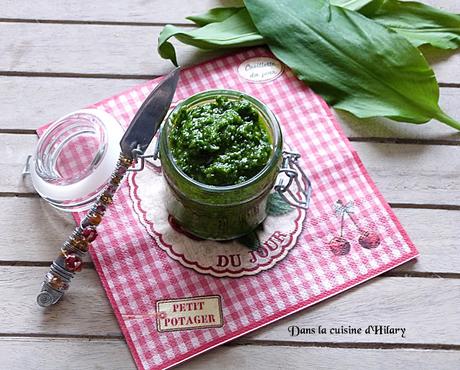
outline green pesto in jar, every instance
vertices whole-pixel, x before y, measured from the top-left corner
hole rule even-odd
[[[177,164],[188,176],[204,184],[216,186],[223,186],[239,184],[253,177],[262,170],[267,163],[272,153],[272,141],[267,129],[267,125],[257,111],[248,100],[243,97],[233,100],[223,97],[217,97],[214,101],[191,107],[185,107],[179,110],[173,119],[174,123],[169,134],[169,143],[172,154]]]

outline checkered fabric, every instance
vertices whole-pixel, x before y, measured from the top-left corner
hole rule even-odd
[[[261,327],[343,291],[397,266],[417,256],[416,250],[390,208],[374,185],[353,148],[337,123],[327,104],[287,69],[276,79],[263,83],[253,83],[243,79],[237,71],[239,65],[249,58],[262,56],[273,57],[265,48],[256,48],[214,60],[183,70],[175,98],[176,102],[200,91],[218,88],[240,90],[257,98],[269,106],[279,119],[286,143],[302,155],[301,164],[314,184],[310,210],[297,244],[286,258],[269,270],[256,275],[237,278],[219,278],[198,273],[179,264],[157,246],[135,213],[127,182],[119,190],[99,229],[99,238],[92,244],[91,255],[137,365],[141,369],[158,369],[167,368],[218,345]],[[165,332],[157,332],[155,316],[155,304],[159,300],[207,295],[221,295],[224,327]],[[127,126],[142,102],[157,83],[158,78],[91,106],[112,114],[122,125]],[[353,200],[356,211],[353,215],[356,224],[346,217],[341,233],[341,218],[334,213],[334,204],[340,199],[345,203]],[[376,231],[380,236],[380,246],[373,249],[362,248],[357,241],[364,229]],[[332,253],[329,242],[341,234],[351,243],[351,252],[343,256]],[[77,221],[84,214],[74,214]]]

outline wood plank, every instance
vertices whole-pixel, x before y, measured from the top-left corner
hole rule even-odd
[[[457,308],[460,303],[460,279],[440,279],[388,277],[374,279],[332,299],[328,300],[254,333],[242,339],[306,342],[371,342],[417,344],[460,344],[460,334],[457,329],[460,324],[460,317],[457,313]],[[47,269],[43,267],[11,267],[1,266],[0,271],[0,293],[2,297],[2,320],[0,320],[0,335],[62,335],[121,336],[120,330],[94,270],[84,270],[74,282],[65,299],[53,308],[43,309],[36,305],[35,298],[41,280]],[[327,327],[346,325],[365,328],[369,325],[387,325],[406,328],[406,338],[396,335],[301,335],[296,337],[290,336],[287,328],[291,325],[314,327],[320,325]]]
[[[75,227],[73,218],[70,214],[59,211],[48,204],[43,200],[39,198],[26,198],[4,197],[0,199],[0,208],[4,210],[0,215],[1,230],[8,231],[0,233],[0,261],[3,262],[9,261],[13,263],[16,261],[39,263],[37,262],[48,263],[56,257],[61,244],[70,234]],[[24,232],[24,225],[27,225],[27,232]],[[12,236],[14,239],[14,247],[11,243]],[[13,213],[16,217],[10,217]],[[22,222],[16,222],[19,218]],[[87,262],[91,259],[88,257]]]
[[[303,312],[296,314],[246,336],[246,339],[303,342],[364,342],[405,343],[460,344],[460,333],[457,329],[460,325],[460,316],[454,302],[460,301],[460,279],[394,278],[383,278],[372,280],[348,291],[344,294],[315,305]],[[375,325],[387,325],[406,329],[404,338],[401,334],[386,335],[364,334],[367,327]],[[291,325],[306,328],[316,328],[317,332],[320,325],[327,330],[326,334],[316,334],[292,336],[288,329]],[[343,327],[362,328],[362,334],[331,334],[330,329]]]
[[[39,291],[41,282],[48,268],[42,267],[0,267],[0,290],[3,295],[1,308],[2,318],[0,322],[0,334],[49,334],[72,335],[122,336],[111,307],[95,271],[91,269],[84,269],[72,283],[72,287],[61,302],[52,308],[44,309],[38,306],[36,302],[36,295]]]
[[[365,166],[386,200],[391,203],[401,203],[459,205],[460,201],[460,158],[460,146],[441,146],[365,143],[353,143]]]
[[[48,122],[55,120],[68,113],[82,108],[139,84],[146,80],[121,79],[63,78],[37,77],[24,77],[0,76],[0,88],[2,92],[2,98],[0,102],[0,109],[3,113],[0,119],[0,129],[10,129],[32,130]]]
[[[185,22],[184,18],[189,15],[202,13],[210,8],[224,6],[233,6],[242,2],[238,0],[189,0],[184,2],[183,0],[155,1],[132,0],[128,2],[121,0],[112,0],[110,5],[102,1],[80,0],[68,0],[64,2],[57,0],[43,0],[39,2],[33,2],[22,0],[18,6],[18,1],[12,0],[2,0],[2,18],[41,20],[45,19],[80,21],[152,22],[178,23]],[[460,4],[453,0],[422,0],[421,2],[453,12],[460,13]]]
[[[231,370],[250,369],[258,370],[273,369],[307,369],[324,370],[363,369],[381,369],[406,370],[408,365],[424,369],[431,369],[442,368],[446,370],[458,368],[460,355],[458,351],[436,351],[393,349],[388,350],[325,348],[306,348],[279,346],[274,347],[248,346],[238,346],[236,347],[220,347],[179,366],[178,369],[198,370],[210,368]],[[357,365],[359,360],[359,368]]]
[[[44,20],[86,21],[164,23],[192,23],[185,19],[186,16],[205,12],[209,9],[215,7],[236,6],[241,4],[241,0],[185,0],[155,1],[133,0],[128,2],[121,0],[112,0],[109,5],[103,1],[95,1],[87,0],[79,1],[75,0],[63,2],[59,0],[43,0],[39,6],[28,1],[21,1],[21,7],[16,0],[3,0],[2,5],[2,18]]]
[[[156,50],[157,37],[162,27],[114,25],[58,24],[9,23],[0,23],[0,71],[12,71],[28,73],[65,73],[115,75],[149,76],[164,74],[172,68],[171,63],[160,58]],[[447,83],[460,83],[460,70],[457,66],[460,59],[460,54],[452,54],[452,52],[430,52],[434,69],[440,82]],[[179,43],[177,46],[178,60],[184,66],[195,64],[219,54],[218,52],[205,52]]]
[[[2,360],[1,369],[16,369],[29,370],[44,369],[51,370],[74,369],[87,370],[96,369],[100,370],[135,369],[135,364],[132,358],[126,343],[122,340],[77,339],[45,338],[0,338],[0,357]]]
[[[162,27],[138,26],[122,26],[75,24],[0,23],[0,71],[42,72],[47,73],[65,73],[115,75],[144,75],[152,76],[164,74],[172,69],[172,63],[160,58],[156,50],[156,46],[158,35]],[[194,48],[178,45],[178,59],[182,65],[194,64],[216,55],[216,52],[201,52]]]
[[[420,256],[417,260],[404,264],[395,270],[402,272],[423,272],[446,273],[460,273],[460,243],[458,243],[458,225],[460,225],[460,211],[444,210],[402,209],[394,209],[397,216],[420,252]]]
[[[357,142],[353,144],[380,190],[389,203],[398,203],[460,205],[460,161],[455,159],[460,157],[460,146],[399,144],[365,143]],[[28,154],[32,153],[37,139],[32,135],[0,134],[0,169],[5,175],[0,178],[0,192],[34,192],[29,178],[22,179],[21,173]]]
[[[3,113],[0,118],[0,129],[9,130],[32,130],[45,123],[71,112],[120,92],[142,82],[142,80],[127,79],[69,78],[0,76],[0,88],[3,94],[0,103],[0,109]],[[340,113],[339,119],[346,134],[352,138],[388,138],[421,139],[451,141],[460,141],[460,133],[447,126],[434,121],[424,125],[403,124],[383,119],[374,119],[360,120],[348,114]],[[460,88],[441,88],[441,104],[449,114],[455,117],[458,113],[457,103],[460,99]],[[21,109],[17,108],[19,96],[21,100]]]
[[[223,346],[208,352],[184,363],[176,369],[200,370],[205,368],[210,369],[218,368],[232,370],[239,370],[243,368],[250,368],[255,370],[272,369],[284,369],[288,363],[290,369],[299,369],[312,368],[316,370],[355,369],[358,357],[362,368],[373,369],[380,368],[384,362],[386,368],[397,370],[407,370],[407,364],[422,369],[432,369],[441,367],[446,370],[457,369],[460,358],[460,352],[451,350],[389,349],[382,350],[374,349],[300,347],[248,345],[244,346]],[[43,338],[13,338],[0,338],[0,354],[4,368],[9,369],[35,370],[39,368],[50,370],[62,370],[62,364],[77,364],[79,369],[93,369],[122,370],[135,369],[135,365],[125,343],[121,340],[102,340]]]
[[[31,183],[30,176],[23,176],[22,174],[28,155],[32,154],[37,140],[36,135],[26,135],[4,134],[0,136],[0,171],[8,171],[2,173],[5,175],[1,177],[0,184],[0,192],[22,192],[29,193],[35,191]]]
[[[56,255],[59,246],[73,229],[73,220],[70,215],[57,211],[42,200],[37,198],[0,198],[0,207],[3,211],[0,215],[0,224],[7,233],[0,233],[0,262],[13,264],[17,262],[38,263],[49,263]],[[460,211],[420,209],[395,209],[396,214],[419,250],[421,255],[416,262],[410,262],[399,267],[397,271],[407,273],[415,272],[432,273],[460,273],[460,245],[458,241],[458,226],[460,222]],[[16,248],[11,247],[11,237],[14,237]],[[23,224],[28,225],[27,233],[24,233]],[[17,216],[12,219],[11,214],[15,214]],[[17,223],[17,219],[22,219],[21,223]]]

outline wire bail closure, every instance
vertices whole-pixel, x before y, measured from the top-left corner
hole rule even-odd
[[[154,160],[158,159],[159,147],[159,137],[157,141],[155,144],[154,153],[152,154],[141,154],[140,148],[138,147],[132,150],[132,158],[134,159],[135,163],[135,167],[131,168],[126,171],[131,172],[137,172],[142,171],[145,167],[145,163],[147,159],[152,158]]]
[[[282,165],[275,183],[274,189],[282,198],[285,201],[292,206],[306,210],[309,208],[312,189],[311,181],[302,169],[298,162],[298,161],[301,156],[299,153],[287,151],[283,151],[282,157],[283,155]],[[295,183],[295,189],[291,188]]]

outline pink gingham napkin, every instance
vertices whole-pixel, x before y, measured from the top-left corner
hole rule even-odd
[[[416,257],[418,253],[389,206],[377,189],[326,103],[286,68],[280,73],[265,69],[263,62],[273,60],[273,55],[264,48],[256,48],[214,60],[182,71],[175,102],[203,90],[222,88],[242,91],[257,98],[269,106],[279,119],[285,140],[289,147],[302,155],[300,163],[312,181],[313,189],[310,209],[301,219],[295,230],[280,242],[286,248],[278,254],[272,251],[270,268],[257,268],[234,277],[222,277],[186,263],[185,258],[171,253],[166,239],[181,240],[171,228],[166,236],[156,229],[155,209],[142,209],[148,204],[134,175],[120,189],[99,230],[99,238],[92,244],[91,255],[121,328],[139,369],[159,369],[170,367],[202,352],[296,312],[352,287]],[[109,112],[124,126],[128,125],[140,105],[159,80],[155,79],[91,106]],[[173,308],[199,314],[201,300],[207,300],[204,305],[213,304],[211,326],[206,320],[194,328],[180,328],[182,323],[169,321],[160,304],[165,300]],[[258,71],[257,58],[261,58],[262,76],[251,78],[251,67]],[[250,59],[254,62],[245,70],[241,66]],[[83,214],[75,214],[78,222]],[[189,244],[199,246],[199,240]],[[342,213],[345,208],[351,213]]]

